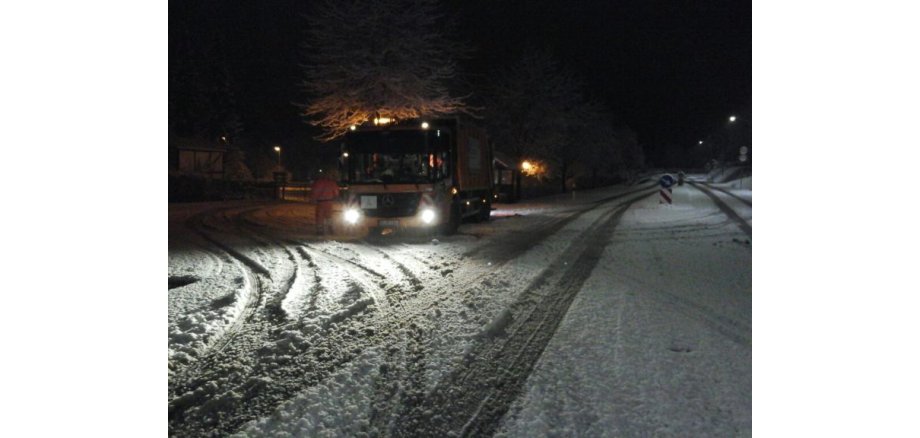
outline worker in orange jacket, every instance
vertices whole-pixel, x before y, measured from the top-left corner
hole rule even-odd
[[[311,197],[316,204],[315,215],[315,221],[317,234],[325,234],[326,226],[331,224],[329,220],[332,219],[333,207],[335,202],[339,196],[339,189],[338,185],[330,173],[321,171],[320,175],[313,183],[311,189]]]

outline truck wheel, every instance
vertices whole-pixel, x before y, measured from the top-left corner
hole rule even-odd
[[[487,199],[481,206],[479,211],[477,215],[477,220],[480,222],[486,222],[490,220],[491,214],[491,200]]]
[[[450,209],[450,215],[448,219],[442,226],[442,233],[445,235],[451,235],[455,234],[458,230],[462,217],[461,218],[460,205],[456,202],[452,202]]]

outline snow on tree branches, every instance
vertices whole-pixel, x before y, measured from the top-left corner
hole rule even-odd
[[[436,0],[327,0],[320,3],[309,18],[309,27],[307,35],[308,64],[304,66],[306,75],[303,85],[310,96],[309,103],[300,105],[311,123],[324,128],[320,140],[331,140],[345,133],[351,125],[360,124],[377,116],[401,119],[457,113],[466,109],[462,98],[450,96],[445,83],[455,75],[455,60],[460,51],[460,47],[447,38],[441,24],[442,17],[438,14]]]
[[[529,51],[516,62],[494,73],[494,78],[487,93],[486,114],[492,136],[499,148],[518,160],[527,156],[551,156],[561,148],[568,146],[567,137],[571,128],[582,124],[584,100],[578,82],[569,71],[559,66],[546,52]]]
[[[601,104],[588,98],[584,86],[572,72],[559,63],[546,51],[528,50],[515,62],[496,71],[486,93],[486,119],[495,147],[518,161],[537,158],[554,165],[554,172],[561,182],[562,191],[566,190],[566,181],[572,175],[576,165],[589,169],[594,175],[603,169],[633,164],[632,157],[627,164],[623,154],[625,144],[619,139],[613,125],[613,114]]]

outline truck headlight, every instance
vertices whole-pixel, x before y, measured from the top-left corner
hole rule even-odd
[[[360,213],[358,209],[354,208],[349,208],[344,211],[344,220],[350,224],[356,224],[360,217]]]
[[[426,224],[430,224],[435,218],[435,214],[434,210],[429,208],[426,208],[421,211],[421,216],[420,214],[422,221]]]

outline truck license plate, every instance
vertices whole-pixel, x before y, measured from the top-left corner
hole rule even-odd
[[[363,209],[377,209],[377,196],[360,196],[360,207]]]
[[[379,226],[386,227],[399,227],[399,220],[380,220],[379,222]]]

